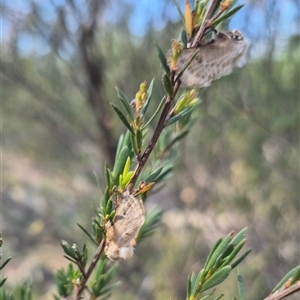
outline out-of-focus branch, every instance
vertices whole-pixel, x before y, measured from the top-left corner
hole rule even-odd
[[[274,293],[270,295],[266,298],[263,300],[278,300],[286,298],[286,297],[296,293],[300,291],[300,281],[298,281],[298,282],[294,284],[287,288],[284,287]]]
[[[100,147],[106,161],[111,165],[113,165],[114,157],[116,150],[116,141],[111,134],[112,130],[112,125],[110,121],[111,118],[108,115],[108,111],[103,93],[103,65],[101,57],[96,55],[95,50],[96,49],[95,32],[97,28],[97,14],[95,13],[99,8],[103,1],[93,0],[90,5],[90,24],[88,25],[81,24],[81,37],[79,45],[86,74],[88,81],[88,100],[95,113],[97,123],[100,130]]]

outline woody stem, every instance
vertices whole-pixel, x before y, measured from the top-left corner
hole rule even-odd
[[[86,284],[94,269],[103,251],[105,243],[105,239],[102,239],[99,245],[92,261],[85,275],[82,279],[80,283],[76,284],[75,289],[73,300],[79,300],[81,294],[86,287]]]
[[[202,23],[191,45],[191,47],[192,47],[196,46],[198,42],[200,42],[206,29],[210,19],[213,13],[215,7],[218,1],[219,0],[212,0],[210,4],[210,5],[206,11],[206,12],[203,19]]]
[[[132,178],[129,186],[128,189],[130,193],[132,192],[135,184],[148,159],[157,142],[158,139],[164,128],[166,119],[167,119],[169,111],[170,111],[172,102],[176,95],[180,84],[179,82],[175,82],[173,90],[174,92],[172,97],[167,97],[166,102],[156,127],[153,135],[146,149],[139,159],[137,168],[136,169]]]

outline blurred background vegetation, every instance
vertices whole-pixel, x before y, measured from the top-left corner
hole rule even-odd
[[[13,259],[5,269],[3,276],[8,277],[7,286],[14,285],[29,279],[33,284],[35,299],[51,299],[55,291],[53,272],[67,264],[60,245],[60,238],[71,243],[87,239],[77,226],[77,222],[89,228],[94,207],[99,205],[100,193],[93,175],[94,170],[103,182],[104,162],[112,168],[118,136],[125,130],[108,103],[116,101],[115,85],[119,87],[128,99],[133,99],[140,83],[156,78],[153,103],[158,103],[163,92],[160,82],[161,71],[153,43],[155,40],[167,53],[172,38],[177,38],[181,27],[178,14],[171,0],[159,1],[49,0],[3,1],[1,5],[2,37],[1,41],[2,169],[2,212],[1,219],[5,256],[13,255]],[[140,244],[134,259],[121,263],[118,276],[123,282],[110,299],[184,299],[187,275],[200,269],[214,241],[221,236],[248,226],[248,246],[254,249],[240,268],[245,280],[248,299],[262,299],[290,269],[299,263],[299,94],[299,1],[266,1],[244,0],[246,6],[226,25],[228,29],[239,28],[251,42],[247,65],[215,83],[201,93],[202,102],[197,111],[197,118],[193,128],[178,151],[179,159],[173,177],[167,181],[163,189],[151,195],[146,203],[148,209],[154,206],[164,210],[163,222],[155,235]],[[236,294],[236,278],[231,278],[222,285],[227,298]]]

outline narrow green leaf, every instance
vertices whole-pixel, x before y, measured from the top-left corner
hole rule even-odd
[[[124,125],[125,125],[128,130],[134,134],[134,132],[130,124],[124,115],[119,108],[114,105],[111,102],[111,105]]]
[[[222,294],[220,295],[213,299],[213,300],[217,300],[221,299],[224,295],[225,294]]]
[[[119,286],[121,282],[122,281],[118,281],[109,286],[104,288],[101,290],[101,294],[99,295],[103,295],[111,290],[115,287]]]
[[[166,93],[169,97],[170,98],[174,97],[173,96],[173,92],[174,94],[172,83],[170,77],[165,73],[164,72],[162,80],[164,88],[164,89]]]
[[[105,274],[105,272],[107,265],[108,261],[106,259],[102,258],[101,257],[99,268],[99,270],[97,270],[97,276],[100,276],[101,274]]]
[[[197,299],[202,300],[210,298],[214,291],[214,289],[212,292],[208,294],[203,297],[202,296],[203,295],[199,295],[198,297],[200,297],[201,296],[201,298],[197,298]]]
[[[101,193],[103,194],[103,189],[102,191],[101,186],[99,178],[97,173],[95,172],[93,172],[97,185]]]
[[[199,292],[199,288],[201,287],[201,279],[203,275],[202,275],[204,271],[204,269],[202,269],[198,274],[195,280],[194,285],[192,291],[192,296],[196,296]]]
[[[191,295],[191,280],[190,276],[188,276],[187,285],[187,295],[186,299],[189,299]]]
[[[113,204],[111,199],[110,198],[107,202],[106,207],[106,214],[110,214],[112,210],[112,204]]]
[[[204,282],[200,290],[202,292],[214,287],[218,285],[224,281],[229,275],[232,269],[231,266],[225,266],[212,275],[206,282]]]
[[[125,138],[124,134],[121,134],[119,138],[117,148],[115,157],[116,157],[120,154],[119,153],[123,147],[123,143]]]
[[[208,294],[210,295],[206,295],[203,297],[200,295],[195,299],[199,300],[203,300],[207,299],[212,295]],[[197,298],[200,297],[201,296],[201,298]],[[192,299],[193,299],[193,298],[192,297]]]
[[[135,155],[137,156],[139,153],[139,152],[138,148],[135,134],[130,133],[131,142],[133,149]]]
[[[93,217],[92,221],[93,219],[92,226],[92,230],[94,237],[94,239],[98,246],[104,234],[104,230],[103,226],[97,225],[99,224]]]
[[[287,273],[273,289],[272,292],[273,293],[281,288],[289,279],[294,277],[295,274],[299,274],[298,273],[300,270],[300,266],[298,266],[294,268]]]
[[[188,40],[187,39],[187,35],[185,29],[182,29],[180,33],[180,39],[183,45],[183,49],[186,49],[187,47]]]
[[[77,261],[74,259],[73,259],[70,257],[66,255],[63,255],[63,257],[64,257],[71,262],[75,264],[77,264]]]
[[[84,227],[78,223],[77,222],[78,227],[87,235],[96,246],[98,246],[95,240],[94,239]]]
[[[125,163],[129,154],[129,150],[127,146],[124,146],[122,150],[120,152],[118,156],[116,159],[114,167],[113,175],[116,179],[119,178],[119,175],[122,174]]]
[[[207,265],[205,270],[207,271],[211,269],[215,264],[219,256],[221,256],[223,252],[227,247],[231,240],[231,236],[229,235],[227,235],[218,246],[212,255]]]
[[[230,244],[229,244],[224,251],[220,257],[222,259],[226,258],[227,257],[231,254],[234,249],[234,245]]]
[[[127,131],[124,137],[123,141],[122,145],[123,143],[123,147],[126,146],[131,150],[132,148],[131,141],[131,137],[132,133],[129,131]]]
[[[85,243],[83,246],[83,252],[82,250],[83,256],[82,263],[85,268],[87,262],[88,256],[88,249]]]
[[[246,231],[247,231],[247,227],[243,228],[239,233],[237,233],[230,243],[231,244],[235,246],[241,242],[241,241],[245,239]]]
[[[4,283],[6,282],[7,278],[6,278],[2,279],[2,281],[0,283],[0,288],[3,287]]]
[[[134,171],[129,171],[131,172],[128,172],[126,176],[122,178],[121,186],[124,187],[126,187],[129,182],[132,178],[134,174]]]
[[[160,224],[163,213],[162,211],[155,209],[153,209],[147,213],[145,222],[141,228],[138,234],[137,241],[140,241],[146,237],[147,237],[153,234],[155,231],[158,225]]]
[[[194,108],[194,106],[190,106],[192,107],[189,107],[185,109],[176,115],[170,118],[167,122],[165,126],[166,127],[174,123],[179,120],[186,115],[191,112]]]
[[[155,180],[160,173],[162,171],[163,167],[161,167],[155,170],[147,177],[145,181],[148,182],[155,182]]]
[[[221,266],[223,267],[224,266],[230,263],[236,256],[242,248],[244,245],[246,241],[246,239],[242,240],[238,245],[237,244],[231,253],[230,254],[224,261]],[[229,246],[233,246],[231,243]]]
[[[155,43],[154,43],[156,47],[157,54],[160,61],[162,67],[166,73],[167,74],[169,75],[170,73],[170,69],[168,65],[167,60],[165,55],[159,46]]]
[[[1,266],[0,269],[1,271],[9,262],[12,258],[12,256],[11,256],[10,257],[9,256]]]
[[[95,224],[100,228],[101,228],[101,224],[97,221],[99,220],[97,220],[94,218],[92,219]]]
[[[109,219],[112,220],[113,220],[113,219],[115,215],[115,210],[113,210],[109,215]]]
[[[178,134],[175,135],[174,138],[173,137],[169,144],[166,148],[168,148],[172,145],[173,145],[177,142],[181,140],[183,138],[189,133],[189,129],[182,131]]]
[[[221,238],[220,237],[214,245],[209,254],[207,259],[206,260],[205,264],[203,268],[203,270],[207,270],[208,269],[207,266],[211,258],[215,251],[222,241],[223,239]],[[203,271],[204,275],[203,273],[204,276],[202,276],[201,281],[201,283],[204,278],[206,274]]]
[[[251,248],[249,249],[239,258],[234,262],[231,264],[232,269],[233,269],[246,258],[251,251],[252,250]]]
[[[143,135],[141,130],[139,129],[137,129],[136,134],[136,139],[138,151],[140,152],[142,147],[143,139]]]
[[[192,274],[190,278],[191,280],[191,285],[194,286],[196,280],[196,276],[194,272],[192,272]]]
[[[161,172],[157,177],[156,179],[156,183],[160,182],[162,180],[170,173],[171,173],[174,168],[174,165],[169,165],[171,166],[165,166]]]
[[[76,244],[73,244],[72,247],[73,248],[76,255],[76,257],[77,261],[81,261],[82,257],[82,255],[79,248]]]
[[[243,300],[247,299],[245,297],[245,288],[244,281],[242,275],[241,276],[239,269],[238,272],[237,278],[238,284],[238,292],[239,300]]]
[[[145,102],[141,111],[141,113],[143,116],[146,112],[150,102],[152,96],[154,81],[155,79],[153,78],[150,83],[147,91],[148,95],[147,100]]]
[[[226,20],[238,11],[244,6],[244,4],[239,6],[238,6],[234,8],[226,13],[220,16],[219,18],[212,22],[212,25],[215,26],[217,25],[224,20]]]
[[[111,183],[110,172],[108,167],[106,163],[105,166],[105,176],[106,186],[110,188],[111,188]],[[99,183],[100,185],[100,182]]]
[[[142,130],[143,130],[149,126],[149,125],[158,114],[162,107],[165,103],[165,99],[166,101],[165,97],[163,97],[158,106],[156,110],[149,120],[142,128]]]
[[[120,174],[119,179],[118,187],[119,186],[122,190],[124,187],[123,185],[122,187],[123,175],[124,174]]]
[[[291,281],[291,285],[295,283],[296,281],[300,280],[300,266],[298,266],[298,270],[297,268],[295,275],[294,273],[293,277]]]
[[[118,99],[119,99],[122,105],[131,121],[135,120],[134,119],[134,117],[130,106],[127,100],[122,92],[116,87]]]
[[[114,264],[113,267],[112,266],[108,272],[106,272],[105,277],[105,282],[107,283],[112,279],[116,272],[118,268],[118,264]]]
[[[199,17],[198,18],[197,22],[198,28],[197,28],[199,31],[199,28],[201,25],[204,17],[206,13],[207,8],[206,6],[209,0],[206,0],[201,2],[201,5],[199,5],[197,10],[198,10]]]
[[[222,254],[218,257],[215,263],[213,268],[216,270],[217,269],[222,265],[223,267],[223,264],[226,259],[226,256],[227,258],[229,254],[230,255],[234,249],[234,246],[230,244],[225,248],[225,249]]]
[[[105,189],[103,199],[104,200],[100,202],[103,202],[101,203],[103,207],[103,215],[105,215],[106,214],[105,209],[108,199],[109,201],[110,195],[110,190],[108,186]]]
[[[130,163],[131,165],[130,157],[127,157],[127,159],[124,166],[122,175],[124,176],[122,177],[125,177],[129,171],[130,169]]]
[[[197,19],[198,23],[197,25],[199,25],[199,22],[202,20],[206,10],[206,6],[209,0],[204,0],[198,1],[196,0],[195,3],[194,7],[197,15],[199,15],[198,20]]]
[[[62,240],[61,243],[62,249],[63,247],[64,252],[76,261],[76,255],[74,250],[66,241]]]

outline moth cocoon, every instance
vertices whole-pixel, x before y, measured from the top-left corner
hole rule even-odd
[[[195,88],[207,87],[213,81],[231,73],[234,67],[242,67],[245,63],[245,57],[249,44],[247,40],[243,36],[241,32],[237,30],[225,32],[217,32],[214,38],[206,43],[206,44],[182,50],[181,54],[177,62],[177,73],[179,73],[186,65],[190,60],[197,50],[198,52],[191,63],[180,78],[182,87]]]
[[[145,221],[145,212],[143,203],[140,198],[136,197],[135,197],[127,192],[118,195],[116,200],[115,215],[112,221],[108,221],[105,226],[106,228],[106,242],[105,246],[104,251],[108,258],[114,261],[124,259],[124,260],[128,259],[132,257],[134,253],[134,247],[136,243],[136,238],[141,227]]]

